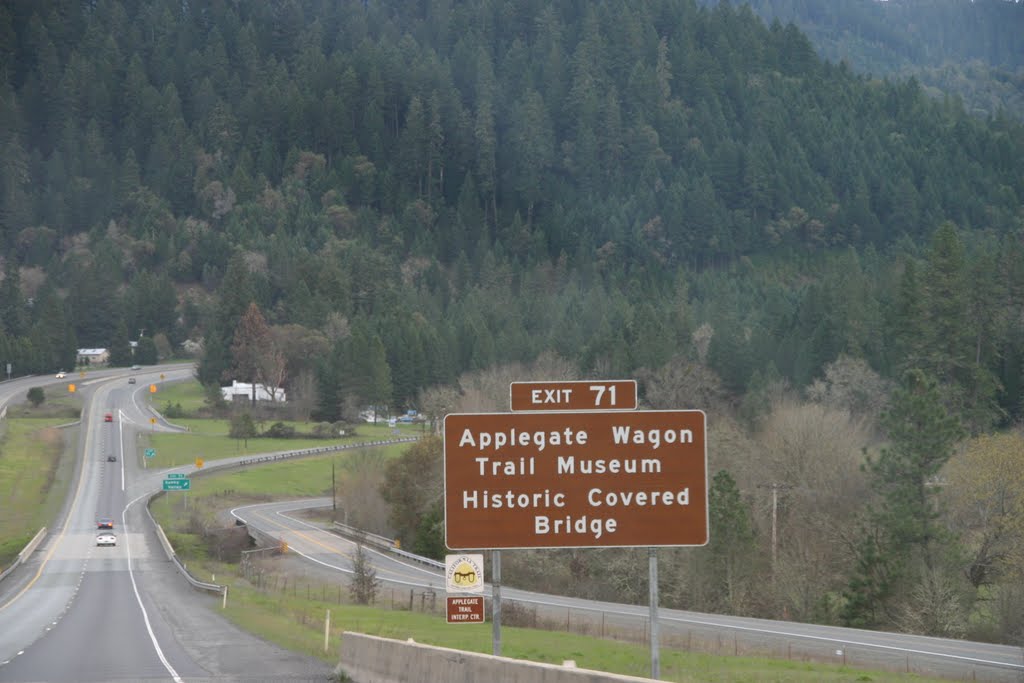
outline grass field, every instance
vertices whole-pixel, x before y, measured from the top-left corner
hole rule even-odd
[[[10,410],[8,418],[4,420],[0,442],[0,567],[6,566],[41,527],[49,525],[67,495],[74,467],[73,456],[74,448],[66,445],[73,442],[75,428],[58,428],[69,423],[68,417],[11,417],[32,412],[19,406],[17,410]],[[41,415],[67,411],[69,405],[49,406],[39,408]]]

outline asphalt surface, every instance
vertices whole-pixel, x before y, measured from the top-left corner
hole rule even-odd
[[[0,405],[23,396],[31,386],[77,381],[87,406],[83,412],[76,457],[76,473],[64,512],[32,559],[0,583],[0,681],[94,682],[117,681],[328,681],[332,668],[317,659],[292,653],[240,630],[218,614],[220,598],[194,591],[164,554],[143,508],[144,497],[159,488],[163,473],[141,467],[134,446],[138,429],[174,429],[150,413],[141,395],[152,384],[191,376],[191,367],[167,366],[136,371],[115,370],[90,373],[86,379],[29,378],[0,384]],[[97,517],[113,517],[117,547],[96,547]],[[127,384],[128,375],[138,376],[138,384]],[[115,416],[112,422],[103,421],[107,411]]]

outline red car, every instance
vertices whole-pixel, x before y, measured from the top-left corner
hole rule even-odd
[[[113,422],[113,417],[112,413],[106,413],[104,417],[104,421],[107,422]]]
[[[97,527],[100,529],[114,529],[114,520],[110,518],[100,518],[97,522]]]

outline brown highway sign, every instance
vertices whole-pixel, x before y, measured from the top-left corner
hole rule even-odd
[[[446,602],[447,623],[483,623],[485,619],[485,613],[484,596],[480,595],[473,596],[463,595],[447,596]]]
[[[615,412],[451,414],[444,419],[445,545],[452,549],[581,547],[686,546],[704,545],[708,540],[706,429],[704,412],[695,410]]]
[[[512,411],[573,411],[596,410],[635,410],[638,405],[636,380],[595,380],[593,381],[558,381],[514,382],[510,383],[510,406]]]

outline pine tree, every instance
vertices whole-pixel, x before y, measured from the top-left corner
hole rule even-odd
[[[877,459],[869,457],[865,466],[879,503],[869,509],[855,569],[845,592],[848,602],[843,614],[844,623],[869,627],[880,625],[884,615],[892,612],[892,603],[901,596],[899,587],[913,584],[923,574],[937,569],[946,533],[939,520],[937,477],[964,433],[957,418],[946,413],[936,381],[921,371],[914,369],[905,373],[902,385],[893,395],[890,409],[884,413],[881,422],[889,437],[889,445],[882,449]]]
[[[256,402],[256,384],[260,380],[262,360],[271,349],[272,343],[267,324],[258,306],[252,301],[240,319],[235,331],[231,348],[232,368],[236,378],[252,384],[251,395],[252,402]]]
[[[108,345],[108,364],[112,367],[126,367],[131,365],[135,362],[130,344],[130,339],[127,325],[122,317],[118,322],[113,335],[109,340]]]

